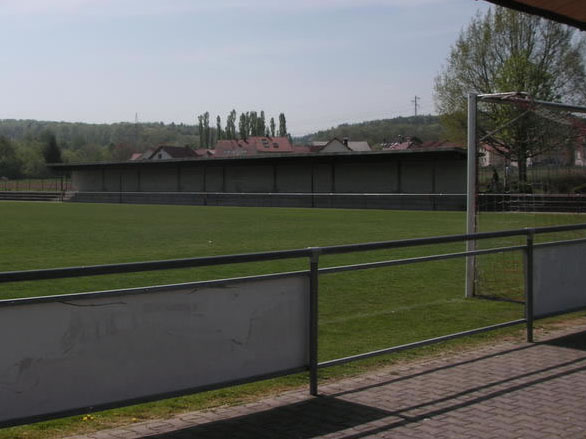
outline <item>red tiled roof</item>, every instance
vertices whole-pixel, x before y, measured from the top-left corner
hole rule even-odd
[[[250,137],[245,140],[219,140],[216,144],[214,151],[216,157],[223,157],[249,155],[268,153],[289,153],[294,152],[293,147],[287,137]]]
[[[312,149],[312,147],[308,145],[293,145],[293,152],[298,153],[308,153],[313,152]]]
[[[430,141],[422,142],[417,139],[413,139],[409,138],[408,140],[400,143],[395,143],[388,145],[384,146],[383,150],[390,150],[394,151],[401,150],[428,149],[455,148],[466,148],[462,145],[443,140],[435,141]]]

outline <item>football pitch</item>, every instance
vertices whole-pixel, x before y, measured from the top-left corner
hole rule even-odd
[[[184,258],[380,241],[465,233],[465,213],[455,212],[266,208],[46,203],[16,203],[0,203],[2,218],[0,229],[0,271],[10,271]],[[320,360],[353,354],[522,317],[522,306],[508,303],[464,299],[464,259],[449,260],[324,275],[320,275]],[[208,280],[308,269],[307,259],[289,259],[278,261],[45,281],[0,284],[0,299],[95,291]],[[464,242],[446,245],[328,256],[320,258],[320,267],[360,263],[464,250]],[[493,229],[523,227],[523,215],[501,214],[482,219],[494,223]],[[537,217],[546,225],[550,214]],[[565,221],[576,220],[568,216]]]
[[[0,272],[35,269],[158,260],[279,250],[465,233],[465,212],[453,212],[219,207],[0,202]],[[323,361],[516,319],[523,317],[523,306],[515,303],[464,298],[465,260],[459,258],[447,260],[324,275],[319,278],[319,360]],[[6,299],[178,283],[308,269],[308,259],[292,259],[280,261],[57,280],[0,284],[0,299]],[[342,265],[460,251],[464,250],[464,242],[446,245],[348,254],[320,258],[320,267]],[[200,395],[113,411],[117,413],[139,413],[147,417],[149,410],[159,410],[158,414],[194,409],[206,404]],[[494,223],[494,229],[523,227],[523,216],[499,214],[485,219]],[[12,437],[37,437],[20,433],[35,426],[9,430]],[[537,217],[538,224],[549,225],[551,218],[545,214]],[[59,420],[44,424],[55,426],[77,421]],[[325,377],[337,373],[335,368],[319,374]],[[237,390],[222,390],[214,394],[231,394]],[[577,222],[567,215],[562,222]],[[370,362],[385,362],[389,359],[379,358]]]

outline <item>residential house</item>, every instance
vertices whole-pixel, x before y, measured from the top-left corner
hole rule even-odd
[[[176,159],[197,158],[197,152],[187,146],[181,147],[165,145],[161,145],[154,149],[150,149],[142,153],[133,153],[129,160],[131,161],[142,160],[163,160]]]
[[[367,141],[350,141],[346,136],[341,140],[335,137],[329,141],[316,141],[312,142],[311,146],[314,151],[321,153],[352,152],[362,152],[373,151]]]

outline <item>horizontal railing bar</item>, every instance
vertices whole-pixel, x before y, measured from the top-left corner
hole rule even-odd
[[[354,244],[325,247],[319,248],[320,254],[324,255],[376,250],[402,248],[427,245],[441,244],[465,241],[473,239],[486,239],[502,237],[520,236],[528,234],[525,228],[520,230],[493,232],[486,232],[471,234],[451,235],[427,238],[415,238],[399,240],[359,244]]]
[[[574,224],[570,225],[552,226],[538,228],[526,229],[525,230],[533,232],[535,234],[552,233],[568,231],[582,230],[586,230],[586,224]]]
[[[519,246],[509,247],[503,247],[491,249],[479,250],[471,251],[428,256],[391,260],[368,263],[323,268],[319,269],[319,274],[330,274],[349,271],[404,265],[415,263],[426,262],[450,259],[475,255],[482,255],[496,253],[501,253],[511,251],[523,250],[527,247],[524,245]]]
[[[180,289],[194,289],[194,290],[224,286],[228,286],[232,284],[237,283],[283,279],[303,275],[309,275],[309,270],[302,270],[300,271],[287,272],[222,279],[207,280],[175,284],[171,284],[111,290],[76,293],[31,297],[8,299],[0,300],[0,308],[10,306],[15,306],[44,303],[52,303],[56,302],[60,303],[69,302],[76,300],[97,298],[126,296],[153,293],[159,293],[169,291],[174,291]]]
[[[525,236],[531,233],[551,233],[565,231],[582,230],[586,230],[586,224],[558,226],[536,228],[528,228],[513,230],[489,232],[483,232],[471,234],[450,235],[435,237],[419,238],[359,244],[350,244],[337,246],[321,247],[314,247],[323,255],[387,249],[401,248],[417,246],[450,243],[462,241],[490,239],[497,238],[517,236]]]
[[[429,345],[454,339],[462,337],[486,332],[526,323],[527,319],[521,319],[503,323],[447,335],[425,340],[403,345],[393,347],[356,355],[318,363],[318,368],[323,368],[330,367],[377,356]]]
[[[271,252],[227,255],[169,260],[100,265],[62,268],[6,272],[0,273],[0,283],[5,282],[25,281],[89,276],[163,270],[172,269],[191,268],[229,264],[307,257],[311,255],[311,249],[296,249],[298,250],[275,251]]]
[[[87,266],[34,270],[17,271],[0,273],[0,283],[7,282],[26,281],[126,273],[220,265],[235,263],[242,263],[308,257],[317,252],[323,255],[400,248],[457,242],[461,241],[486,239],[526,235],[530,233],[550,233],[586,229],[586,223],[577,225],[572,225],[490,232],[422,238],[417,238],[389,241],[321,247],[310,247],[303,249],[299,249],[265,252],[190,258],[182,259]]]
[[[580,238],[578,239],[566,240],[543,243],[534,244],[534,247],[539,248],[548,247],[561,246],[577,244],[586,242],[586,238]]]

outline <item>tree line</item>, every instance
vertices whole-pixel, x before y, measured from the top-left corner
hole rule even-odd
[[[213,148],[217,140],[244,138],[260,135],[288,135],[285,116],[282,112],[279,116],[279,127],[272,116],[267,124],[264,112],[249,111],[241,114],[238,128],[236,111],[232,110],[228,116],[226,125],[222,127],[220,116],[216,120],[216,127],[210,127],[209,112],[198,117],[198,124],[193,125],[157,122],[147,123],[130,123],[96,124],[10,119],[0,120],[0,177],[13,178],[42,178],[50,175],[46,163],[69,162],[95,162],[128,160],[133,153],[142,152],[162,144],[167,144],[197,148]]]
[[[277,131],[275,119],[273,117],[267,122],[264,110],[242,112],[238,118],[236,110],[232,110],[227,116],[225,126],[222,128],[222,121],[220,115],[216,116],[216,124],[215,128],[210,126],[210,113],[207,111],[197,117],[198,125],[199,143],[201,148],[212,148],[218,140],[233,140],[240,139],[245,140],[249,137],[264,136],[268,137],[285,136],[290,135],[287,131],[286,120],[284,113],[279,113],[279,126]],[[238,120],[238,132],[236,129],[236,124]]]
[[[26,177],[30,178],[45,177],[49,175],[45,164],[54,161],[43,154],[49,139],[54,139],[54,145],[59,149],[62,162],[90,162],[127,160],[133,152],[142,152],[159,144],[188,145],[196,147],[200,144],[196,125],[153,123],[137,123],[94,124],[25,120],[0,120],[0,177],[15,178]]]
[[[418,115],[420,116],[400,117],[370,121],[352,124],[344,124],[325,130],[321,130],[315,133],[295,138],[295,143],[308,143],[312,141],[326,141],[336,137],[340,139],[347,137],[352,140],[366,140],[375,149],[382,144],[395,142],[406,137],[416,137],[424,141],[440,140],[444,139],[444,134],[439,117],[431,115]]]

